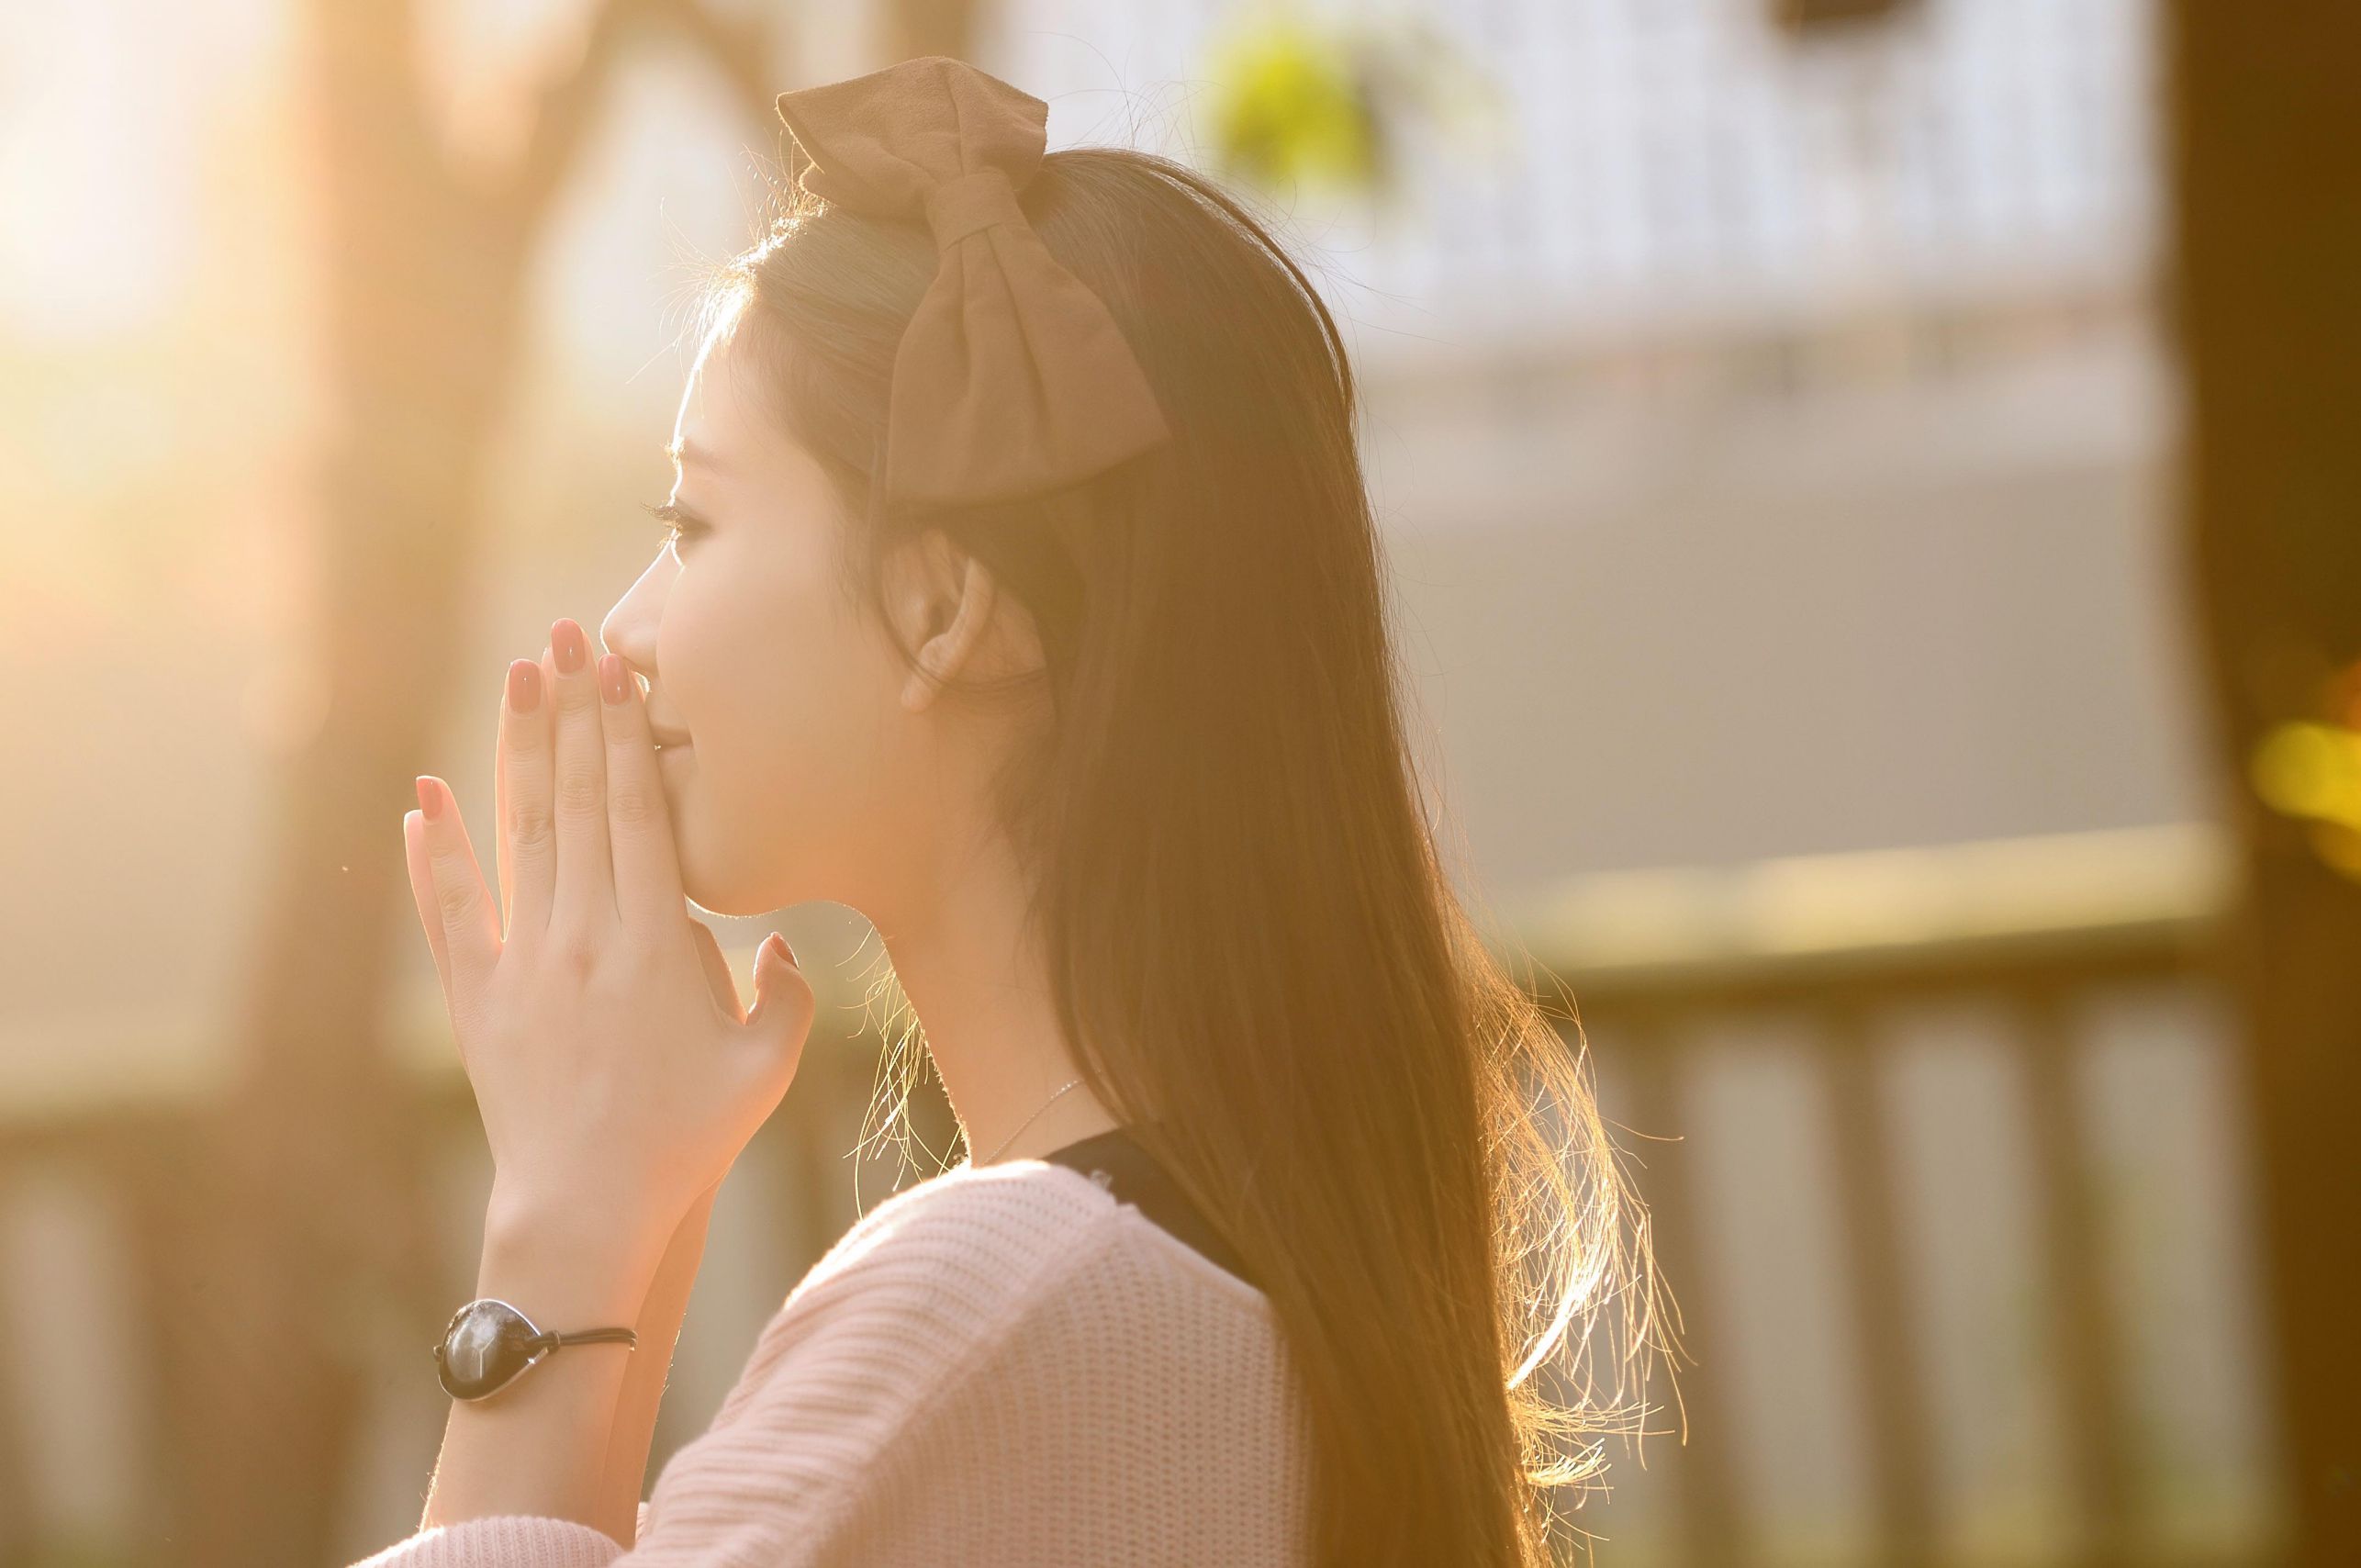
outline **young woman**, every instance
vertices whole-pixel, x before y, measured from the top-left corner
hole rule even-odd
[[[1657,1337],[1645,1233],[1575,1054],[1478,939],[1443,871],[1401,722],[1378,540],[1355,451],[1356,387],[1336,326],[1295,264],[1232,196],[1170,161],[1110,149],[1044,152],[1045,106],[967,64],[933,57],[778,100],[808,166],[765,241],[724,269],[677,416],[666,546],[602,623],[603,655],[565,619],[543,658],[512,665],[500,720],[498,903],[440,779],[404,821],[413,883],[497,1164],[479,1288],[436,1351],[455,1402],[420,1532],[366,1560],[375,1568],[639,1564],[1539,1564],[1553,1488],[1591,1479],[1630,1411],[1595,1397],[1591,1329],[1619,1308],[1618,1367]],[[782,941],[764,945],[750,1012],[688,901],[727,913],[832,899],[876,924],[971,1148],[983,1152],[877,1206],[817,1263],[770,1320],[711,1429],[680,1450],[639,1502],[650,1432],[715,1187],[790,1085],[813,1001]]]

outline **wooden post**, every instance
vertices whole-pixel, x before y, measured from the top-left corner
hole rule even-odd
[[[1820,1058],[1831,1103],[1837,1199],[1845,1242],[1847,1282],[1858,1346],[1879,1562],[1896,1568],[1923,1568],[1936,1560],[1936,1483],[1926,1372],[1913,1297],[1907,1286],[1902,1238],[1908,1225],[1891,1118],[1882,1090],[1887,1063],[1866,1003],[1854,1001],[1833,1008],[1825,1022],[1832,1038]]]
[[[2324,861],[2311,828],[2266,810],[2245,780],[2257,738],[2289,720],[2353,718],[2333,711],[2334,677],[2361,657],[2361,105],[2354,73],[2361,53],[2361,10],[2342,0],[2260,7],[2176,0],[2166,10],[2171,65],[2171,305],[2188,374],[2186,522],[2220,766],[2244,863],[2246,897],[2228,958],[2240,1008],[2271,1338],[2294,1509],[2298,1563],[2361,1562],[2361,1152],[2354,1123],[2361,1100],[2361,881]]]
[[[1635,1126],[1653,1140],[1641,1155],[1640,1195],[1650,1209],[1653,1253],[1673,1296],[1683,1357],[1703,1375],[1672,1384],[1678,1397],[1680,1454],[1675,1456],[1678,1561],[1687,1568],[1746,1568],[1762,1555],[1740,1511],[1736,1452],[1740,1438],[1733,1426],[1729,1394],[1733,1383],[1727,1355],[1735,1337],[1718,1333],[1699,1238],[1706,1206],[1694,1142],[1684,1141],[1687,1124],[1682,1087],[1695,1066],[1681,1036],[1676,1014],[1647,1004],[1628,1004],[1615,1013],[1619,1055]]]

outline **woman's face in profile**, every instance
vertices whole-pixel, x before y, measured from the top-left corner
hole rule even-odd
[[[898,698],[905,677],[880,625],[857,610],[838,580],[840,504],[818,462],[776,425],[730,353],[727,327],[707,341],[685,388],[674,431],[677,477],[669,498],[680,529],[600,623],[601,640],[648,680],[648,715],[660,734],[687,739],[658,753],[687,895],[715,913],[753,914],[819,898],[864,907],[923,834],[908,809],[918,736]]]

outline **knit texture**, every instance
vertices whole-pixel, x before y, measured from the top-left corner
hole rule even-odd
[[[1119,1568],[1196,1564],[1298,1568],[1309,1562],[1310,1438],[1299,1388],[1269,1300],[1072,1169],[1035,1159],[946,1172],[888,1198],[849,1229],[796,1286],[766,1325],[710,1428],[677,1450],[657,1477],[630,1550],[593,1527],[554,1518],[501,1515],[422,1530],[364,1560],[355,1568],[813,1568],[951,1563],[978,1568]]]

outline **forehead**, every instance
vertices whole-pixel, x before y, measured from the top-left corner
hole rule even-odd
[[[685,470],[698,466],[720,473],[730,467],[733,457],[745,452],[756,433],[749,422],[751,412],[733,362],[726,353],[727,334],[718,330],[707,337],[687,378],[666,453]]]
[[[774,404],[755,380],[767,363],[763,354],[732,351],[727,329],[708,336],[685,384],[666,454],[679,465],[682,483],[728,488],[761,502],[784,501],[801,510],[817,507],[834,509],[838,500],[822,461],[774,414]]]
[[[687,474],[697,469],[738,481],[789,479],[799,486],[822,465],[793,427],[784,422],[779,398],[760,378],[778,370],[772,355],[761,347],[750,347],[737,329],[741,319],[733,316],[718,324],[703,340],[684,385],[667,452]]]

